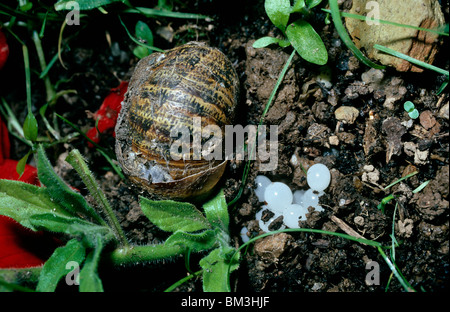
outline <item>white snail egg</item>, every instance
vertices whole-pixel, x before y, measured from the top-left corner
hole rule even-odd
[[[255,182],[256,185],[255,194],[260,202],[264,202],[264,194],[267,187],[269,185],[272,183],[270,179],[265,176],[260,175],[256,177]]]
[[[283,212],[283,220],[285,225],[290,228],[299,228],[299,223],[298,225],[299,220],[303,220],[302,221],[306,220],[306,213],[309,211],[302,206],[303,205],[296,204],[292,204],[290,205],[285,207],[284,211]]]
[[[303,199],[303,205],[307,208],[311,206],[314,207],[318,206],[320,194],[316,194],[313,189],[308,189],[305,193],[302,199]]]
[[[293,194],[293,203],[296,204],[303,205],[303,197],[306,191],[304,190],[295,190]]]
[[[293,195],[291,190],[286,184],[279,182],[274,182],[267,186],[264,194],[264,198],[268,205],[270,209],[274,209],[279,210],[288,205],[292,204],[293,199]]]
[[[324,190],[329,186],[331,179],[331,175],[329,170],[325,165],[321,164],[315,164],[308,169],[307,174],[307,182],[309,187],[314,190],[319,192]]]
[[[270,232],[269,227],[272,222],[280,216],[281,216],[281,213],[277,211],[272,211],[270,208],[269,210],[273,212],[275,214],[266,222],[262,220],[262,215],[264,211],[268,209],[268,206],[266,205],[264,205],[260,211],[256,213],[256,219],[259,223],[259,227],[262,231],[266,232]],[[279,229],[283,229],[285,227],[283,226]]]
[[[241,238],[244,243],[248,242],[250,238],[249,238],[248,234],[248,230],[247,227],[244,226],[241,230],[240,233]]]

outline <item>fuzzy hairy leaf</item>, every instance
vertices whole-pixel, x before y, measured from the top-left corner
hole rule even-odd
[[[37,163],[38,175],[39,180],[46,186],[49,194],[53,201],[63,207],[69,212],[74,215],[81,216],[88,216],[100,223],[101,219],[91,206],[86,201],[82,195],[73,191],[55,172],[49,160],[48,159],[42,146],[40,145],[38,149],[38,159]]]
[[[230,292],[229,279],[228,273],[238,268],[238,262],[232,263],[229,271],[229,267],[230,263],[224,258],[222,249],[220,248],[215,249],[205,257],[200,260],[200,265],[203,270],[203,290],[206,292]]]
[[[85,10],[89,10],[103,6],[108,5],[115,2],[121,2],[124,0],[61,0],[56,3],[55,3],[54,7],[56,11],[65,10],[72,10],[76,9]],[[78,4],[78,8],[74,6],[74,2]]]
[[[32,216],[50,213],[62,217],[70,217],[71,215],[65,210],[53,201],[49,195],[47,189],[39,187],[29,184],[17,181],[7,180],[0,180],[0,214],[10,217],[23,226],[35,231],[37,230],[30,220]]]
[[[84,265],[80,273],[80,292],[103,292],[103,287],[102,282],[98,274],[97,269],[100,258],[100,255],[103,248],[102,238],[99,234],[96,237],[96,246],[94,250],[89,253],[87,257]]]
[[[204,209],[206,217],[213,227],[218,228],[228,234],[229,220],[228,207],[225,198],[223,190],[219,190],[221,191],[213,198],[209,201],[203,205],[203,210]]]
[[[143,197],[140,197],[140,203],[142,211],[149,220],[163,230],[170,232],[182,231],[187,232],[192,232],[212,228],[208,221],[198,209],[193,205],[189,203],[172,201],[172,200],[153,201]]]
[[[85,248],[83,244],[75,239],[71,239],[65,246],[57,248],[51,257],[47,260],[42,269],[36,290],[40,292],[51,292],[55,290],[58,284],[59,280],[70,272],[70,270],[66,268],[69,262],[74,262],[81,265],[85,257]]]
[[[96,225],[78,218],[70,218],[58,216],[51,213],[43,214],[30,216],[30,222],[35,229],[68,234],[72,236],[77,237],[81,240],[82,239],[91,247],[96,246],[97,236],[100,234],[104,242],[113,239],[114,235],[108,227]]]
[[[215,231],[211,230],[206,230],[200,233],[187,233],[182,231],[178,231],[173,234],[165,241],[165,245],[168,246],[177,245],[181,245],[190,249],[196,252],[204,250],[208,250],[212,248],[216,242],[215,237]]]

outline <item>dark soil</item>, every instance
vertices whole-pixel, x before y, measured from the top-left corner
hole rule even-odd
[[[384,214],[377,207],[381,200],[392,192],[396,194],[395,237],[400,244],[396,249],[396,265],[415,290],[436,291],[449,290],[449,195],[448,86],[441,95],[435,94],[444,79],[430,70],[419,73],[400,73],[390,69],[375,71],[358,62],[342,43],[332,25],[323,26],[324,13],[316,16],[316,28],[330,52],[327,68],[320,68],[296,56],[264,121],[266,125],[279,125],[278,167],[270,172],[258,172],[258,162],[253,163],[242,197],[230,211],[232,241],[235,246],[242,244],[239,232],[244,225],[254,237],[260,232],[254,215],[261,207],[254,193],[254,178],[261,173],[273,180],[285,182],[293,189],[306,188],[306,178],[299,164],[306,168],[315,163],[322,163],[332,170],[332,182],[319,202],[325,209],[321,214],[312,210],[302,225],[309,228],[341,232],[343,223],[365,238],[390,246],[394,212],[394,202],[387,203]],[[375,248],[330,235],[284,233],[261,240],[243,256],[240,268],[232,277],[235,291],[324,292],[374,292],[383,291],[389,282],[389,291],[403,291],[402,287]],[[273,47],[262,49],[252,49],[252,41],[266,35],[282,36],[266,17],[262,0],[239,1],[214,1],[198,0],[174,9],[213,16],[213,21],[195,20],[146,20],[153,29],[170,25],[176,35],[171,43],[156,34],[155,45],[164,49],[193,40],[205,41],[221,50],[231,59],[241,79],[241,96],[237,124],[257,124],[277,79],[292,50]],[[115,16],[98,14],[77,28],[66,27],[65,37],[74,36],[69,43],[70,49],[62,54],[67,71],[58,62],[51,73],[52,81],[63,81],[64,89],[74,89],[78,93],[68,95],[58,101],[56,111],[85,131],[95,124],[85,111],[95,112],[110,89],[117,86],[120,80],[128,80],[137,61],[131,51],[134,46]],[[167,235],[148,222],[140,210],[137,200],[138,194],[115,174],[101,155],[88,147],[86,141],[79,137],[69,142],[52,147],[48,152],[58,171],[69,184],[87,193],[73,170],[65,169],[61,160],[67,152],[76,147],[85,156],[117,214],[130,240],[137,244],[162,242]],[[139,290],[161,291],[187,275],[183,258],[169,262],[118,268],[103,267],[100,272],[106,290]],[[21,56],[12,54],[9,64],[1,73],[1,84],[8,92],[5,96],[21,121],[26,116],[23,77],[17,74],[14,79],[5,79],[6,73],[17,71],[11,64],[21,64]],[[231,162],[221,183],[228,201],[235,197],[240,186],[245,162]],[[360,112],[353,123],[338,122],[334,114],[339,106],[353,106]],[[366,263],[376,260],[380,266],[380,285],[366,285]],[[46,99],[41,81],[34,81],[33,102],[37,109]],[[435,65],[448,70],[448,39],[439,52]],[[421,114],[420,118],[412,121],[402,107],[406,100],[412,101]],[[180,285],[177,291],[201,291],[201,278]],[[386,192],[381,188],[416,170],[417,175],[403,181]],[[19,141],[13,141],[14,154],[19,158],[27,151]],[[56,53],[56,40],[49,39],[47,60]],[[101,145],[114,150],[114,138],[105,136]],[[330,85],[317,78],[324,70],[330,73]],[[191,261],[192,271],[198,271],[197,264],[202,255],[193,255]],[[445,18],[449,21],[449,2],[442,1]],[[430,181],[425,189],[415,194],[411,192],[425,181]],[[63,134],[74,132],[67,124],[61,124]],[[137,21],[128,16],[123,20],[132,27]],[[57,38],[57,30],[48,29],[48,37]],[[106,32],[110,35],[111,45],[105,40]],[[447,104],[447,116],[441,111]],[[292,155],[296,156],[297,162],[291,161]]]

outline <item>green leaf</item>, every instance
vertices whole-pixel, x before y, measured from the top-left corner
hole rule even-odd
[[[142,46],[138,46],[133,49],[133,54],[140,59],[141,59],[149,55],[150,55],[150,49],[147,48]]]
[[[30,113],[28,113],[26,117],[23,125],[23,129],[24,137],[28,140],[33,142],[36,141],[38,132],[38,126],[37,121],[34,115]]]
[[[71,10],[75,9],[73,4],[74,2],[78,4],[80,10],[89,10],[103,6],[108,5],[115,2],[123,2],[123,0],[61,0],[56,3],[55,3],[54,7],[56,11],[65,10]]]
[[[412,111],[407,114],[411,117],[409,118],[416,119],[419,117],[419,113],[417,109],[413,109]]]
[[[87,257],[84,265],[80,273],[80,292],[103,292],[103,287],[102,282],[98,274],[97,269],[100,258],[100,255],[103,248],[103,244],[101,236],[97,234],[96,241],[97,241],[95,249],[89,253]]]
[[[203,251],[204,250],[208,250],[212,248],[216,242],[215,237],[215,230],[206,230],[200,233],[189,233],[181,231],[177,231],[170,236],[165,242],[164,245],[166,246],[181,245],[190,249],[195,252]]]
[[[203,270],[203,290],[206,292],[230,292],[229,279],[228,273],[238,268],[238,262],[232,264],[229,272],[229,263],[224,259],[220,248],[217,248],[205,257],[201,259],[199,263]]]
[[[152,46],[153,44],[153,35],[151,30],[147,24],[139,20],[136,24],[135,29],[135,33],[136,37],[139,42],[148,46]],[[152,53],[152,50],[147,48],[144,46],[138,45],[133,51],[134,55],[141,59],[147,56]]]
[[[291,9],[291,13],[297,12],[301,12],[305,7],[306,6],[305,1],[305,0],[296,0],[295,4],[293,5]]]
[[[17,181],[7,180],[0,179],[0,215],[4,215],[12,218],[23,226],[35,231],[37,230],[30,221],[30,218],[35,215],[50,213],[63,217],[71,216],[68,212],[53,201],[46,188],[39,187],[29,184]]]
[[[427,186],[430,181],[430,180],[423,182],[421,185],[411,192],[414,194],[419,192]]]
[[[71,190],[67,184],[56,174],[41,145],[38,146],[38,158],[37,162],[38,176],[40,182],[46,186],[49,194],[56,204],[57,203],[69,212],[74,215],[91,217],[99,223],[103,221],[86,201],[82,195]]]
[[[266,36],[267,37],[263,37],[257,40],[253,43],[253,48],[263,48],[271,44],[277,44],[283,48],[289,46],[291,43],[287,40]]]
[[[49,259],[45,263],[42,270],[36,290],[42,292],[51,292],[55,290],[59,281],[64,276],[71,272],[66,268],[69,263],[73,261],[80,266],[85,257],[85,248],[82,243],[75,239],[71,239],[65,246],[57,248]]]
[[[306,4],[309,9],[311,9],[315,7],[321,3],[323,1],[321,0],[306,0]]]
[[[266,0],[264,6],[265,4],[265,10],[269,18],[275,26],[283,32],[285,31],[287,23],[288,23],[289,17],[291,10],[290,0]]]
[[[25,1],[19,1],[20,9],[20,10],[24,12],[28,11],[32,8],[33,4],[27,0],[23,0]]]
[[[16,167],[16,171],[19,175],[20,176],[22,175],[25,169],[26,164],[29,156],[31,154],[32,150],[30,150],[26,155],[19,160]]]
[[[153,35],[151,30],[149,26],[145,23],[141,21],[139,21],[136,23],[135,30],[135,34],[138,40],[141,40],[148,45],[153,45]]]
[[[404,110],[409,113],[410,112],[412,112],[414,110],[415,106],[411,101],[406,101],[404,104]]]
[[[228,234],[229,220],[228,207],[225,198],[224,193],[222,188],[219,193],[213,198],[203,205],[203,208],[205,212],[206,217],[210,223],[214,228],[218,228]]]
[[[95,246],[98,234],[102,236],[103,241],[109,241],[113,239],[114,235],[108,227],[98,225],[76,218],[61,217],[50,213],[44,214],[30,216],[30,222],[36,229],[68,234],[76,237],[84,241],[87,245],[91,247]]]
[[[153,201],[143,197],[140,197],[141,208],[146,217],[153,223],[163,230],[170,232],[182,231],[189,232],[197,231],[211,228],[211,226],[207,220],[199,210],[193,205],[189,203],[172,201],[172,200]]]
[[[319,65],[323,65],[327,63],[328,59],[328,54],[325,45],[320,37],[309,23],[303,20],[298,20],[288,26],[286,30],[286,35],[293,46],[300,56],[309,62]]]

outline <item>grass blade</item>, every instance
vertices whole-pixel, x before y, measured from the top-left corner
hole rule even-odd
[[[373,62],[364,55],[355,45],[348,34],[346,29],[342,22],[337,0],[329,0],[329,7],[330,5],[332,19],[336,29],[339,34],[341,39],[344,43],[353,53],[361,62],[370,67],[377,69],[383,69],[386,67]]]
[[[449,71],[440,68],[414,58],[399,52],[389,48],[381,45],[376,44],[375,43],[374,48],[391,55],[405,60],[417,65],[444,75],[448,78],[449,76]]]
[[[370,19],[367,17],[362,15],[349,13],[340,11],[341,16],[344,17],[352,18],[365,21],[368,20],[373,21],[371,22],[377,23],[395,26],[406,28],[415,29],[421,31],[425,31],[435,33],[439,35],[445,36],[449,36],[449,34],[445,32],[434,29],[431,29],[419,27],[411,25],[403,24],[389,21],[380,19],[370,18]],[[331,10],[322,8],[322,11],[329,13],[331,13]]]

